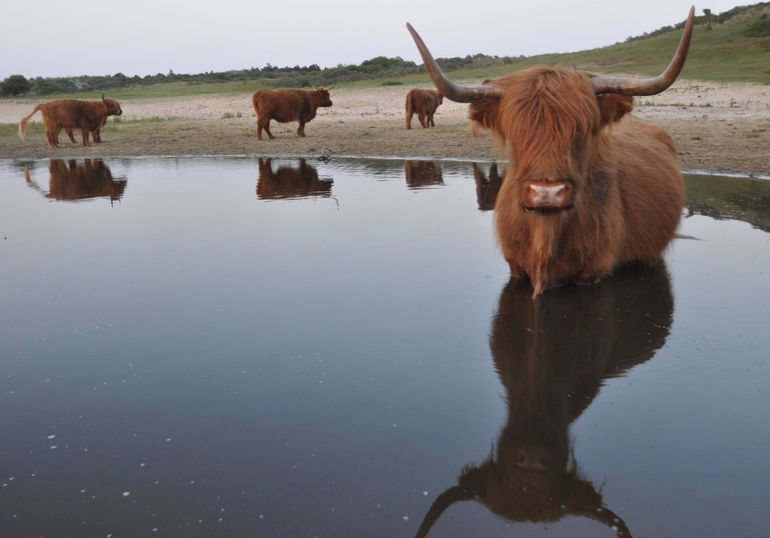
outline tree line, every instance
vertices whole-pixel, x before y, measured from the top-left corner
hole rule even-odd
[[[122,73],[101,76],[51,77],[34,77],[28,79],[22,75],[13,75],[0,82],[0,96],[43,96],[53,94],[93,91],[106,91],[134,86],[145,86],[173,82],[195,84],[246,81],[269,87],[317,87],[330,85],[334,83],[374,79],[398,78],[405,75],[423,73],[423,67],[414,62],[395,57],[378,56],[356,65],[339,65],[332,67],[322,68],[315,64],[309,66],[277,67],[268,63],[263,67],[252,67],[247,69],[218,72],[212,71],[194,74],[161,73],[143,76],[128,76]],[[517,58],[478,54],[462,57],[437,59],[442,68],[449,71],[459,69],[511,63]]]

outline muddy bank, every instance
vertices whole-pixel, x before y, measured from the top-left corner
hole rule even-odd
[[[17,138],[15,124],[35,106],[32,101],[0,101],[0,123],[5,123],[0,132],[0,158],[98,157],[148,155],[250,154],[310,156],[324,152],[339,155],[489,159],[503,158],[487,133],[474,134],[467,118],[467,106],[446,101],[437,111],[435,129],[404,129],[403,102],[407,87],[387,87],[370,89],[333,91],[334,107],[319,110],[318,116],[306,126],[307,139],[297,138],[295,124],[274,124],[275,140],[256,141],[255,120],[249,93],[238,95],[129,100],[122,103],[124,114],[118,123],[111,119],[103,133],[104,145],[86,148],[71,144],[62,132],[62,148],[47,150],[38,114],[24,142]],[[669,130],[677,141],[683,168],[755,174],[770,174],[770,87],[744,84],[726,84],[680,81],[662,95],[638,99],[635,112],[638,117],[658,124]]]

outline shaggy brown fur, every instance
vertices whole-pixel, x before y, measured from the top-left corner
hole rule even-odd
[[[94,141],[101,142],[100,129],[106,122],[107,116],[122,114],[122,109],[117,101],[103,97],[101,101],[85,101],[70,99],[53,101],[37,105],[30,114],[20,121],[18,131],[19,137],[24,140],[27,125],[30,119],[36,112],[41,111],[45,128],[46,139],[49,148],[59,147],[58,136],[62,129],[66,131],[73,143],[75,142],[73,132],[76,128],[81,130],[83,146],[89,146],[89,132],[94,131]]]
[[[614,529],[617,535],[628,537],[630,532],[625,522],[605,505],[601,490],[583,475],[573,453],[570,427],[590,405],[607,379],[621,375],[627,370],[652,358],[665,343],[673,320],[673,300],[669,279],[664,264],[651,267],[637,267],[622,271],[597,285],[573,290],[555,290],[536,301],[531,300],[529,286],[513,278],[502,291],[490,336],[490,346],[496,370],[504,389],[507,417],[491,453],[481,464],[464,467],[455,485],[437,498],[416,534],[417,538],[424,538],[441,515],[455,502],[475,500],[503,519],[514,522],[546,523],[577,516],[592,519]]]
[[[662,128],[641,122],[630,116],[633,98],[616,94],[596,95],[589,81],[590,75],[573,70],[539,67],[525,70],[488,82],[502,89],[502,96],[485,98],[470,105],[469,116],[478,126],[491,129],[512,160],[495,205],[498,234],[503,252],[513,276],[529,276],[537,297],[544,289],[572,280],[587,283],[598,281],[620,265],[635,261],[656,262],[674,235],[684,203],[684,183],[677,163],[674,142]],[[534,185],[557,185],[566,180],[574,191],[574,202],[567,208],[544,211],[527,209],[525,198]]]
[[[332,103],[328,89],[305,90],[291,89],[277,89],[275,90],[259,90],[253,94],[252,101],[257,117],[257,138],[262,141],[262,131],[264,130],[270,139],[274,138],[268,124],[273,120],[284,123],[298,121],[299,125],[297,132],[298,136],[305,137],[304,126],[316,116],[317,107],[331,107]]]
[[[299,159],[299,167],[285,166],[280,167],[274,172],[272,168],[272,159],[259,158],[258,162],[259,168],[259,178],[257,184],[256,192],[259,199],[277,199],[319,197],[330,197],[333,181],[329,179],[320,179],[316,169],[306,163],[305,159]]]
[[[405,129],[411,129],[411,123],[414,114],[418,114],[418,118],[420,123],[423,128],[431,127],[435,126],[433,118],[435,112],[438,107],[443,101],[443,95],[437,90],[415,89],[409,91],[406,97],[405,107],[406,113]]]

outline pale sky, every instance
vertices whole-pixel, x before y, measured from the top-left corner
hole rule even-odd
[[[124,74],[129,76],[173,72],[187,73],[261,67],[268,63],[275,66],[356,64],[376,56],[400,57],[422,63],[404,24],[411,21],[437,58],[480,53],[492,55],[530,55],[549,52],[568,52],[605,46],[685,19],[692,0],[648,0],[637,2],[618,0],[537,0],[530,2],[510,0],[448,0],[444,2],[409,0],[268,0],[128,0],[120,3],[113,0],[8,0],[0,16],[0,80],[14,73],[28,77]],[[734,0],[709,0],[708,4],[696,5],[697,15],[706,7],[714,13],[757,2]]]

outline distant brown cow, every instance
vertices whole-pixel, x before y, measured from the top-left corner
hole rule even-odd
[[[418,118],[422,127],[425,128],[435,126],[433,117],[436,110],[443,100],[443,96],[438,90],[414,89],[408,92],[405,105],[406,113],[406,129],[411,129],[412,118],[414,114],[418,114]]]
[[[59,146],[58,136],[62,129],[66,131],[74,143],[73,129],[81,129],[83,146],[89,146],[89,132],[94,131],[94,140],[101,142],[100,129],[105,123],[108,116],[122,114],[122,109],[117,101],[102,97],[102,101],[85,101],[70,99],[53,101],[37,105],[30,114],[20,121],[18,131],[19,137],[24,140],[27,125],[30,119],[37,111],[41,111],[43,120],[48,147],[53,148]]]
[[[48,198],[60,201],[79,201],[92,198],[106,197],[113,201],[119,200],[123,196],[127,183],[125,179],[114,179],[109,167],[100,159],[85,159],[81,165],[75,160],[66,161],[58,159],[52,159],[49,165],[50,176],[49,183],[49,188],[47,192],[38,185],[31,176],[29,170],[25,169],[24,175],[28,185]]]
[[[299,125],[297,132],[298,136],[305,137],[304,126],[316,116],[317,107],[332,107],[332,102],[329,95],[329,89],[322,88],[313,90],[285,89],[265,90],[259,90],[254,93],[252,99],[257,118],[257,138],[261,141],[263,128],[270,140],[274,138],[268,124],[273,120],[284,123],[298,121]]]
[[[621,376],[634,367],[651,359],[666,342],[673,319],[673,298],[666,268],[662,265],[625,269],[594,286],[555,290],[533,302],[526,282],[512,278],[502,292],[490,335],[490,347],[496,371],[504,389],[507,417],[491,452],[481,463],[464,466],[456,482],[437,497],[416,533],[416,538],[425,538],[440,516],[456,502],[478,502],[493,513],[511,522],[544,524],[574,517],[588,518],[613,529],[617,536],[631,537],[628,524],[606,504],[601,490],[586,477],[575,457],[570,427],[592,403],[607,380]],[[639,464],[626,454],[629,468]],[[630,416],[626,418],[632,425],[638,417]]]
[[[315,197],[330,197],[333,181],[329,179],[320,179],[316,169],[312,166],[306,163],[305,159],[299,159],[299,167],[281,166],[274,172],[272,168],[272,159],[259,158],[259,177],[256,190],[258,199],[281,199]]]
[[[495,206],[498,237],[512,276],[530,278],[535,298],[546,289],[567,282],[594,283],[625,263],[658,261],[675,234],[684,204],[684,185],[673,140],[662,128],[631,118],[634,95],[655,95],[670,86],[682,70],[694,27],[694,9],[691,9],[680,44],[671,63],[657,78],[629,79],[595,75],[570,69],[534,67],[473,87],[460,86],[446,78],[415,29],[408,25],[435,86],[452,101],[470,103],[469,116],[478,126],[492,130],[511,161]]]

